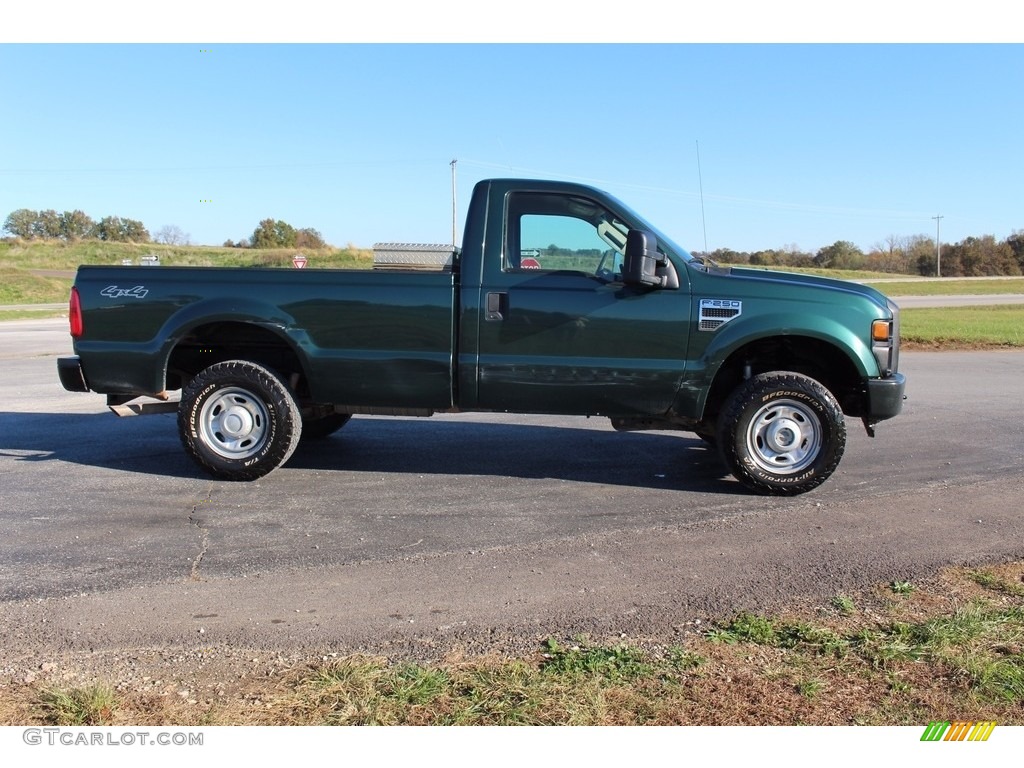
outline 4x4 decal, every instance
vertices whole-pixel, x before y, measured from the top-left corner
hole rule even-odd
[[[128,297],[142,299],[149,293],[148,289],[140,285],[129,288],[121,288],[115,285],[111,285],[101,291],[99,295],[109,298],[115,298]]]

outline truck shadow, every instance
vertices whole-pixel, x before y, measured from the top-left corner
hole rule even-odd
[[[180,477],[199,476],[200,471],[183,452],[178,439],[174,414],[122,419],[108,412],[84,414],[0,412],[0,464],[7,461],[46,463],[54,461],[161,476]]]
[[[327,438],[303,443],[280,472],[292,470],[394,474],[444,475],[558,480],[709,493],[746,493],[729,475],[716,452],[690,433],[615,433],[603,419],[580,420],[581,427],[474,421],[470,416],[444,420],[355,417],[343,430]],[[174,414],[120,419],[108,413],[77,414],[0,412],[0,466],[7,461],[48,463],[55,461],[162,477],[209,479],[183,452],[178,436]]]
[[[473,420],[473,415],[444,420],[355,417],[344,429],[329,438],[302,444],[285,467],[294,469],[341,470],[356,472],[394,472],[406,474],[551,479],[578,482],[732,494],[744,492],[739,484],[732,481],[716,451],[689,433],[615,433],[604,419],[579,419],[580,427],[557,425],[527,425]]]

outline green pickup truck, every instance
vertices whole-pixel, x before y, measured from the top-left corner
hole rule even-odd
[[[590,186],[551,181],[494,178],[474,186],[461,249],[393,246],[389,265],[364,270],[80,266],[69,304],[75,355],[58,359],[59,376],[66,390],[105,393],[111,408],[122,415],[174,408],[184,448],[203,469],[220,478],[251,481],[286,463],[301,439],[324,438],[357,414],[428,416],[438,412],[482,411],[607,416],[616,430],[680,430],[693,432],[718,449],[725,464],[744,485],[758,492],[791,496],[817,487],[835,470],[845,449],[847,416],[860,418],[871,435],[876,423],[900,413],[906,380],[899,372],[899,308],[878,292],[858,284],[811,276],[731,268],[696,259],[619,201]],[[436,266],[402,265],[405,260],[423,252]]]

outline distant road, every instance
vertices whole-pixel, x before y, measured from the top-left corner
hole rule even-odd
[[[854,282],[874,284],[878,283],[937,282],[985,281],[1002,280],[1020,280],[1022,276],[1014,276],[982,276],[960,277],[920,277],[908,276],[888,278],[874,278],[855,280]]]

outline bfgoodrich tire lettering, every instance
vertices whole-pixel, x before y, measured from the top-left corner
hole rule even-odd
[[[797,495],[817,487],[834,472],[844,452],[846,436],[845,421],[840,407],[830,392],[816,380],[802,374],[787,372],[771,372],[752,377],[737,388],[727,402],[719,421],[719,443],[723,459],[735,477],[746,486],[758,492],[777,495]]]
[[[246,361],[234,360],[215,364],[201,371],[183,390],[178,413],[179,434],[186,451],[204,470],[217,477],[233,480],[254,480],[284,464],[295,450],[301,434],[301,417],[292,393],[277,375],[260,365]]]

